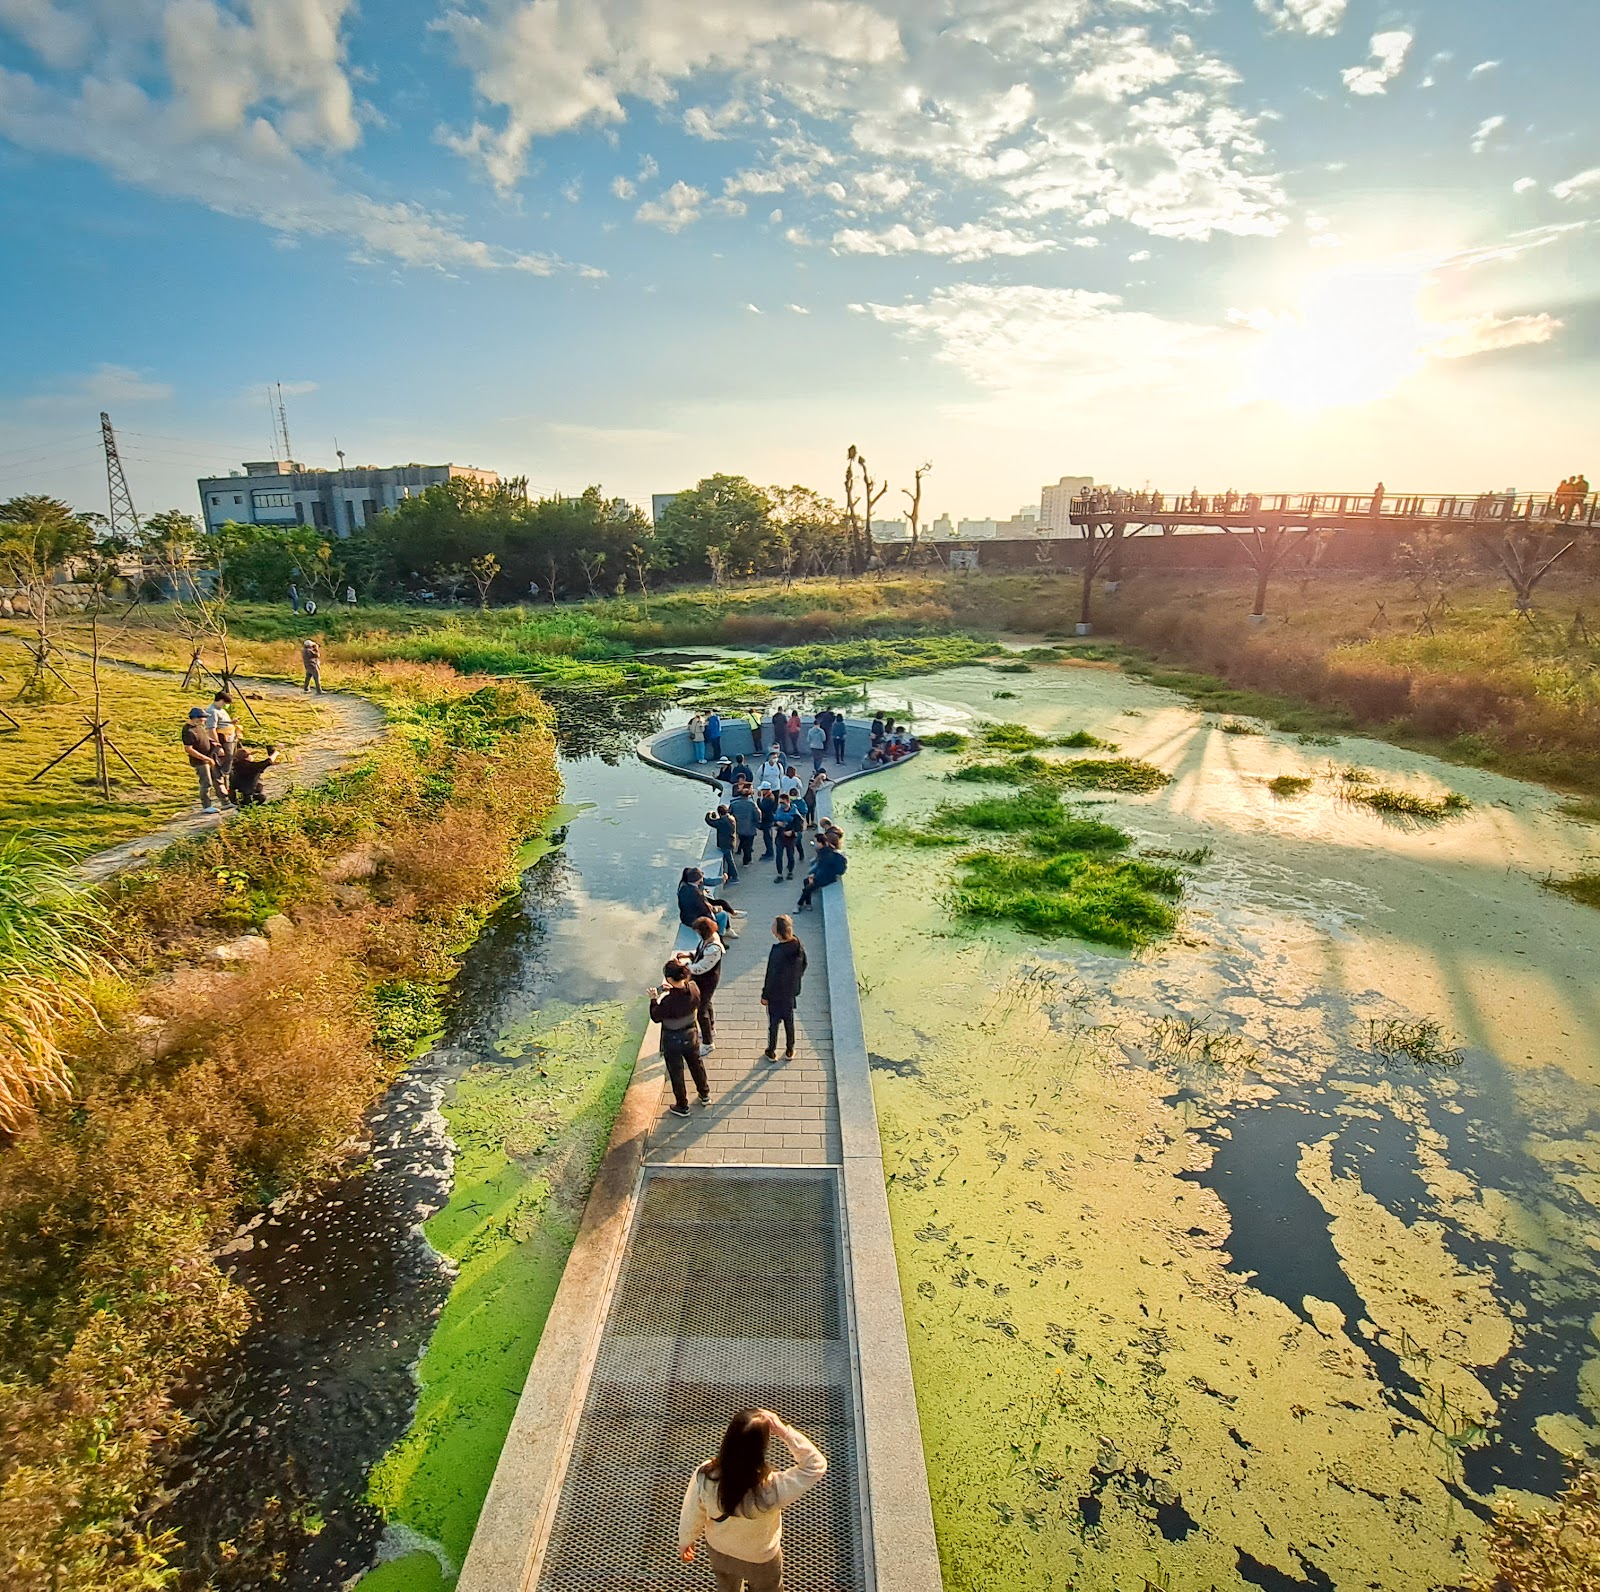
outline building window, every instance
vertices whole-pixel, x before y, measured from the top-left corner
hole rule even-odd
[[[237,494],[233,496],[235,505],[239,505],[243,503],[242,495]]]
[[[377,508],[373,499],[366,499],[363,503],[363,523],[370,522],[375,516],[377,512]]]
[[[328,515],[326,503],[321,500],[313,500],[312,507],[312,524],[319,528],[326,528],[328,524]]]
[[[305,522],[305,513],[303,504],[296,502],[295,509],[296,519],[298,523],[303,525]]]
[[[215,507],[219,505],[220,500],[218,496],[212,495],[210,499],[211,506]]]

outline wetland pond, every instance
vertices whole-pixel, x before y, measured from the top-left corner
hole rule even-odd
[[[1566,1457],[1600,1440],[1600,999],[1600,915],[1541,890],[1539,878],[1577,867],[1596,832],[1560,816],[1553,793],[1354,737],[1319,746],[1208,719],[1165,692],[1105,668],[1051,665],[1014,677],[971,668],[882,688],[925,732],[1008,719],[1049,736],[1085,729],[1173,776],[1157,793],[1082,800],[1083,811],[1131,830],[1139,854],[1179,860],[1187,883],[1176,934],[1133,952],[1035,936],[954,916],[951,853],[881,841],[849,811],[851,920],[946,1587],[956,1589],[1450,1588],[1481,1570],[1483,1525],[1497,1490],[1557,1491]],[[1389,819],[1348,799],[1350,764],[1419,794],[1464,793],[1472,808],[1438,821]],[[928,753],[885,782],[888,824],[916,823],[948,796],[959,755]],[[1313,783],[1282,801],[1266,783],[1285,773]]]
[[[950,1592],[1459,1587],[1481,1568],[1484,1521],[1498,1488],[1553,1493],[1567,1456],[1600,1439],[1600,996],[1600,915],[1539,888],[1539,877],[1576,868],[1596,831],[1558,816],[1553,793],[1353,737],[1314,747],[1277,734],[1231,734],[1169,693],[1109,668],[1050,663],[1024,676],[976,666],[884,685],[871,700],[910,710],[920,731],[1016,720],[1048,736],[1084,729],[1172,775],[1158,792],[1075,800],[1183,869],[1178,931],[1133,953],[954,917],[952,853],[878,840],[845,796],[851,923],[945,1583]],[[630,755],[663,709],[642,703],[612,727],[562,715],[567,844],[536,863],[467,959],[443,1044],[412,1068],[371,1116],[369,1154],[313,1202],[259,1217],[230,1258],[261,1318],[207,1393],[220,1416],[180,1477],[169,1515],[187,1536],[189,1586],[339,1588],[366,1570],[361,1592],[441,1588],[463,1555],[641,1029],[640,995],[672,933],[671,884],[704,850],[703,793]],[[1438,822],[1388,819],[1345,798],[1349,764],[1423,793],[1462,792],[1473,806]],[[881,780],[890,823],[914,822],[948,797],[960,754],[929,752]],[[1419,1030],[1438,1040],[1415,1060],[1391,1036]],[[1312,779],[1288,801],[1266,787],[1280,774]]]

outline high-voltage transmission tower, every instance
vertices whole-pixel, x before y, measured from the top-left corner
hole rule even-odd
[[[110,516],[107,534],[137,538],[142,530],[120,458],[112,423],[108,413],[101,411],[100,418],[107,473]]]

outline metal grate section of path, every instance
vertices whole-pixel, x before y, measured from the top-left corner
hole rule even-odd
[[[830,1460],[825,1481],[785,1513],[786,1583],[791,1592],[866,1592],[861,1543],[860,1460],[837,1177],[832,1170],[721,1169],[706,1173],[672,1170],[646,1173],[629,1250],[609,1308],[537,1584],[538,1592],[704,1592],[711,1581],[702,1550],[692,1566],[677,1557],[677,1517],[691,1470],[714,1454],[727,1418],[742,1407],[771,1407],[810,1436]]]

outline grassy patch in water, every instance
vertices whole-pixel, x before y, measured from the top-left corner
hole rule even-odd
[[[1404,1058],[1423,1066],[1457,1066],[1464,1058],[1464,1051],[1448,1037],[1440,1023],[1432,1019],[1375,1019],[1368,1022],[1364,1048],[1385,1060]]]
[[[956,731],[937,731],[920,738],[924,747],[946,752],[954,752],[964,749],[968,743],[968,737]]]
[[[862,793],[852,804],[852,811],[858,816],[872,823],[879,823],[887,810],[887,796],[883,791],[875,789]]]
[[[1541,881],[1544,888],[1587,906],[1600,909],[1600,871],[1587,871],[1562,878],[1548,877]]]
[[[1459,793],[1450,792],[1439,798],[1426,797],[1410,791],[1391,787],[1357,784],[1346,793],[1346,799],[1384,814],[1422,819],[1435,820],[1466,811],[1471,805],[1469,799]]]
[[[1033,672],[1030,663],[1020,660],[994,663],[990,666],[997,672],[1008,674],[1025,674]]]
[[[1022,785],[1051,785],[1063,788],[1109,790],[1117,792],[1146,793],[1163,787],[1171,777],[1154,765],[1127,758],[1048,760],[1029,752],[998,762],[976,762],[957,769],[945,776],[949,781]]]
[[[761,666],[761,676],[768,680],[805,682],[813,685],[843,687],[863,680],[901,678],[979,662],[995,653],[994,645],[959,634],[894,638],[869,638],[786,648],[772,654]]]
[[[615,1002],[560,1017],[542,1013],[524,1035],[502,1036],[501,1045],[521,1052],[519,1061],[474,1069],[461,1080],[445,1112],[457,1150],[452,1198],[425,1226],[429,1242],[458,1266],[458,1274],[418,1372],[422,1392],[410,1430],[373,1470],[367,1496],[386,1515],[438,1543],[458,1565],[466,1553],[529,1367],[565,1265],[585,1200],[637,1053],[640,1031],[627,1007]]]
[[[1277,798],[1287,800],[1303,795],[1312,788],[1314,781],[1309,777],[1284,774],[1278,776],[1267,782],[1267,788]]]
[[[1182,880],[1175,869],[1124,858],[1110,858],[1065,850],[1050,856],[1029,856],[988,852],[971,854],[961,860],[964,879],[951,898],[956,909],[963,916],[1007,922],[1044,937],[1072,936],[1131,949],[1174,929],[1177,915],[1169,900],[1182,894]]]
[[[1218,726],[1221,733],[1232,736],[1260,736],[1265,733],[1260,726],[1241,719],[1228,719]]]

